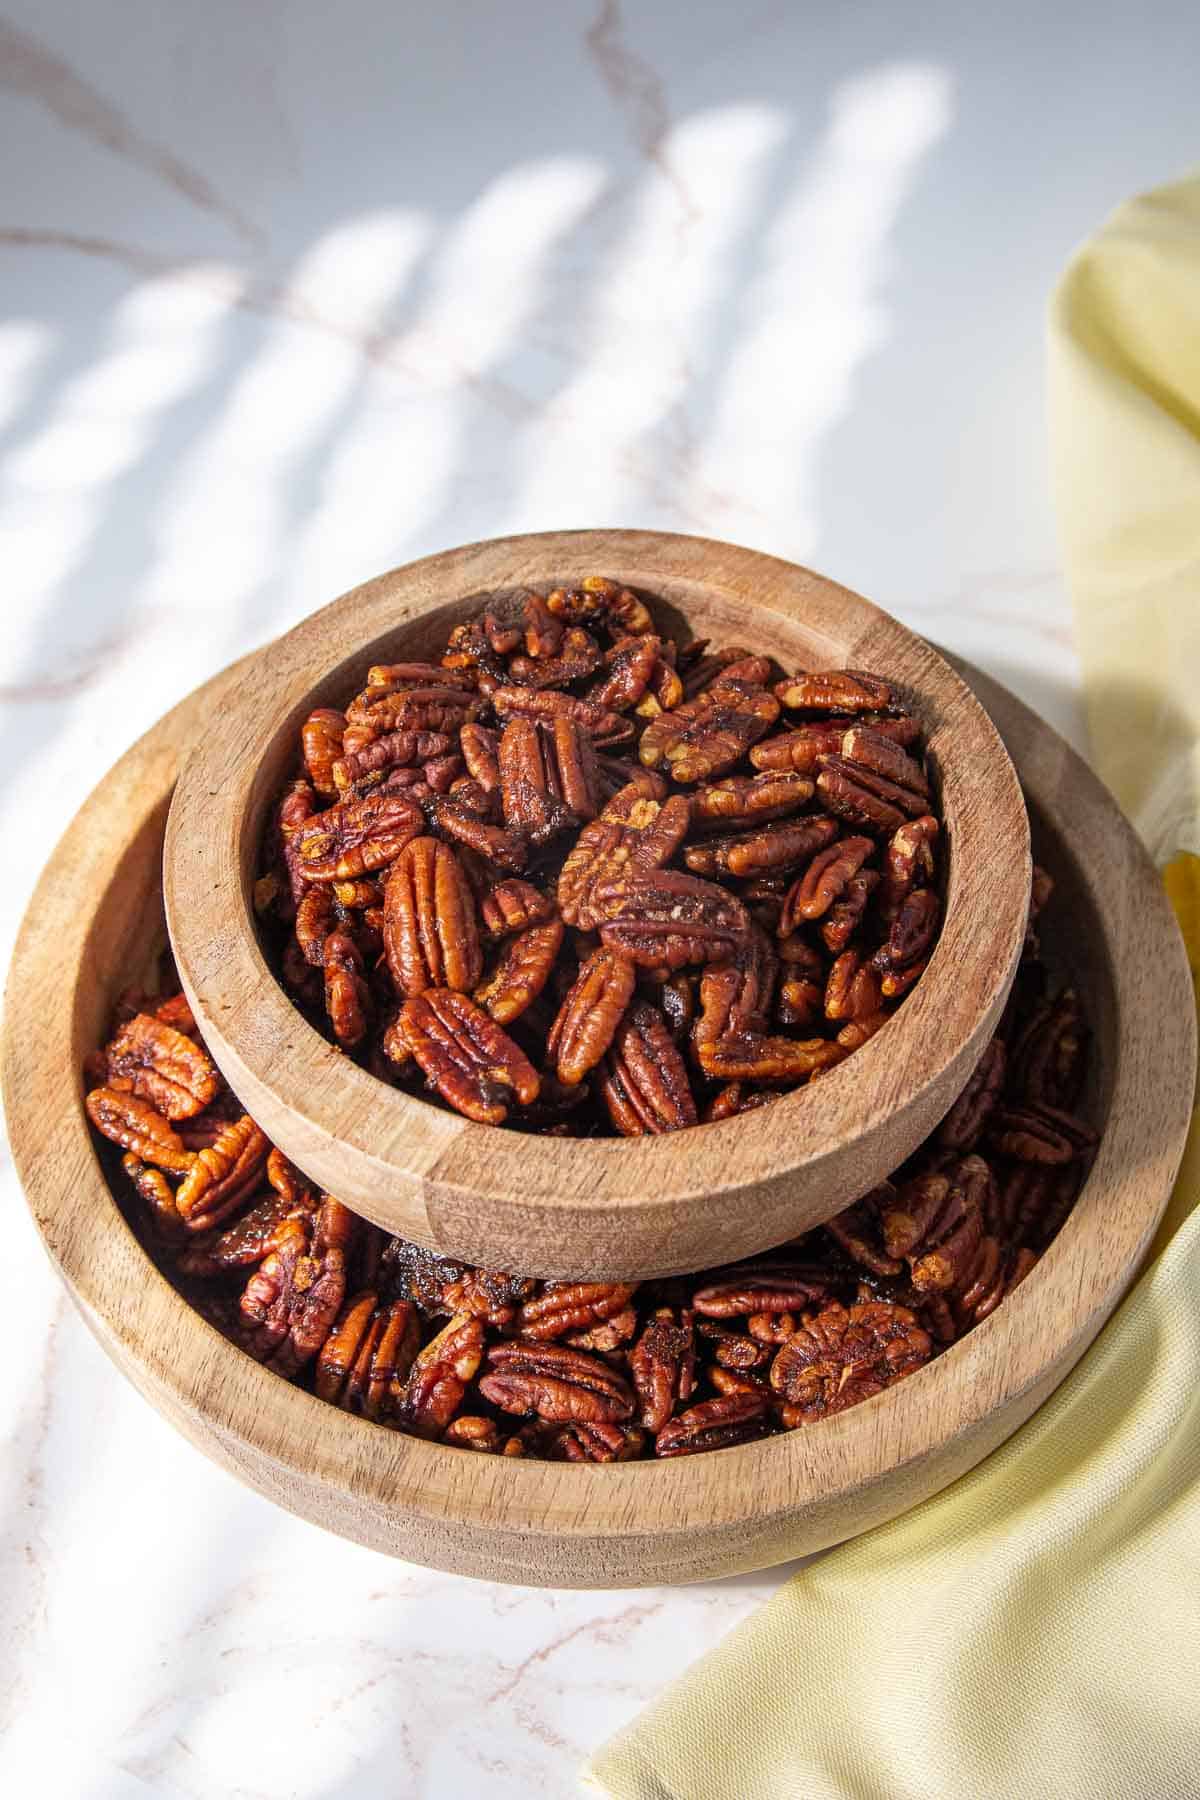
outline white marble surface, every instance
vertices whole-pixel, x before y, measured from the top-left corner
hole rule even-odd
[[[1194,152],[1197,14],[1181,4],[844,5],[627,0],[455,0],[435,8],[223,0],[192,8],[155,0],[9,0],[0,32],[0,525],[3,532],[0,947],[5,957],[36,870],[86,791],[137,733],[202,677],[370,572],[458,540],[553,525],[623,523],[712,532],[816,564],[989,667],[1079,739],[1074,654],[1047,493],[1041,369],[1044,298],[1069,249],[1123,194],[1174,174]],[[0,1294],[8,1347],[0,1396],[0,1792],[67,1800],[163,1796],[336,1797],[570,1794],[582,1756],[777,1586],[782,1572],[684,1590],[594,1595],[502,1589],[392,1564],[292,1520],[201,1460],[122,1383],[61,1299],[23,1212],[6,1158]]]

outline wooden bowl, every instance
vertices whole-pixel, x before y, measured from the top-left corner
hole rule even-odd
[[[1103,787],[1055,734],[996,685],[970,676],[1007,740],[1030,797],[1038,855],[1058,876],[1060,939],[1046,948],[1083,986],[1097,1044],[1088,1109],[1105,1131],[1095,1165],[1065,1228],[1027,1280],[986,1322],[930,1365],[876,1398],[819,1424],[741,1448],[656,1463],[601,1466],[514,1461],[428,1444],[347,1415],[263,1370],[209,1327],[155,1270],[112,1199],[83,1110],[81,1060],[103,1037],[116,993],[141,977],[162,935],[159,853],[178,761],[196,732],[207,730],[232,691],[229,675],[209,684],[162,721],[101,783],[61,841],[30,904],[10,970],[3,1055],[4,1096],[14,1159],[46,1248],[89,1326],[117,1365],[192,1442],[248,1484],[303,1517],[383,1552],[454,1571],[522,1583],[591,1587],[694,1581],[768,1565],[842,1540],[899,1514],[981,1460],[1031,1414],[1089,1345],[1132,1279],[1163,1210],[1179,1163],[1192,1103],[1196,1038],[1185,955],[1155,872]]]
[[[995,1026],[1013,976],[1025,930],[1030,876],[1027,817],[1011,763],[986,713],[945,660],[896,621],[850,591],[784,561],[706,540],[642,532],[563,532],[492,541],[413,563],[343,596],[257,656],[211,718],[180,781],[168,830],[163,875],[168,921],[182,981],[217,1064],[266,1132],[314,1181],[384,1228],[474,1263],[546,1277],[629,1279],[684,1272],[756,1252],[831,1216],[897,1166],[924,1138],[963,1086]],[[484,1127],[384,1085],[333,1048],[300,1015],[265,961],[249,904],[265,816],[294,759],[298,725],[313,707],[348,700],[372,663],[439,656],[450,627],[497,594],[577,581],[591,572],[610,574],[656,597],[673,630],[775,653],[786,667],[855,667],[878,671],[897,684],[924,724],[949,847],[944,928],[926,974],[884,1030],[840,1068],[768,1109],[659,1138],[563,1141]]]

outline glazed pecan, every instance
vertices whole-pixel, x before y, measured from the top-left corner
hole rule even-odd
[[[867,963],[859,951],[852,949],[840,953],[830,968],[824,998],[824,1011],[827,1019],[841,1023],[852,1021],[861,1022],[879,1013],[881,1001],[880,980],[873,966]]]
[[[430,1440],[441,1435],[455,1415],[469,1383],[475,1378],[483,1358],[484,1326],[480,1318],[464,1313],[456,1315],[417,1355],[399,1394],[396,1411],[403,1425],[416,1436]]]
[[[632,708],[642,699],[650,685],[659,658],[660,640],[651,633],[641,636],[629,636],[619,639],[604,656],[604,673],[589,690],[587,697],[590,702],[606,710],[624,712]]]
[[[786,816],[798,810],[810,800],[815,790],[813,782],[802,775],[786,772],[733,776],[697,788],[691,797],[693,821],[702,826],[735,823],[761,823]]]
[[[659,1307],[653,1314],[629,1355],[630,1374],[638,1397],[641,1423],[654,1435],[661,1431],[675,1408],[691,1398],[695,1384],[695,1345],[693,1315],[690,1310]]]
[[[776,684],[774,692],[787,709],[854,715],[885,709],[892,704],[893,694],[889,684],[873,674],[849,669],[799,673]]]
[[[816,776],[822,755],[839,753],[845,732],[856,721],[847,717],[805,724],[796,729],[789,729],[757,744],[750,751],[750,761],[756,768],[766,771],[793,771],[800,774]],[[873,731],[905,747],[914,744],[921,734],[918,721],[906,715],[898,717],[871,718]]]
[[[375,1421],[397,1405],[400,1393],[419,1350],[420,1335],[415,1307],[402,1299],[381,1307],[377,1294],[368,1290],[351,1299],[319,1351],[314,1384],[318,1397]]]
[[[526,832],[533,843],[544,844],[557,833],[593,819],[599,809],[595,756],[590,737],[574,719],[563,715],[546,722],[518,716],[508,722],[500,739],[498,759],[505,824],[510,828]]]
[[[829,1295],[829,1272],[814,1264],[795,1264],[784,1262],[760,1262],[729,1269],[697,1290],[693,1297],[694,1309],[704,1317],[722,1319],[731,1317],[805,1310],[824,1301]]]
[[[885,941],[872,959],[872,966],[884,979],[883,993],[893,995],[904,990],[902,979],[919,964],[924,965],[936,934],[940,913],[940,901],[931,888],[919,888],[910,893],[899,905]]]
[[[1069,1111],[1077,1103],[1082,1085],[1086,1036],[1077,994],[1069,987],[1053,1003],[1039,1006],[1013,1044],[1012,1065],[1014,1087],[1024,1101]]]
[[[370,993],[365,979],[362,955],[353,939],[346,931],[332,932],[325,940],[323,949],[325,1006],[337,1043],[351,1049],[362,1041],[370,1024]]]
[[[283,1228],[280,1242],[251,1277],[239,1303],[243,1317],[255,1330],[242,1340],[244,1349],[280,1374],[293,1377],[311,1361],[324,1344],[340,1310],[345,1294],[345,1260],[342,1248],[310,1246],[307,1222],[294,1215]]]
[[[310,714],[301,729],[301,744],[304,763],[310,780],[317,793],[331,798],[337,791],[333,768],[342,755],[342,745],[346,722],[344,713],[332,708],[320,708]]]
[[[92,1089],[87,1095],[85,1105],[91,1123],[104,1136],[142,1161],[172,1173],[186,1174],[196,1160],[166,1119],[153,1107],[129,1091],[116,1091],[104,1085]]]
[[[446,755],[456,742],[450,733],[410,730],[391,731],[373,738],[360,749],[341,755],[332,765],[331,772],[335,790],[345,797],[351,788],[367,785],[367,779],[373,777],[381,781],[389,774]],[[347,728],[347,738],[353,728]]]
[[[387,686],[370,687],[346,709],[347,720],[377,736],[389,733],[414,731],[453,732],[478,716],[481,701],[469,692],[452,685],[446,669],[435,671],[437,679],[428,685],[401,686],[390,691]]]
[[[480,905],[480,914],[483,925],[489,935],[496,938],[524,931],[534,925],[546,923],[556,915],[554,901],[530,883],[519,878],[510,878],[498,882],[485,893]]]
[[[643,732],[639,746],[639,758],[649,768],[664,766],[675,781],[687,782],[707,781],[733,767],[751,745],[777,720],[779,703],[762,687],[724,675],[713,685],[673,710],[653,718]]]
[[[591,911],[598,921],[603,943],[624,953],[640,966],[673,970],[686,964],[730,959],[750,931],[750,920],[745,908],[735,897],[713,883],[673,871],[659,870],[645,874],[637,873],[596,883],[591,899]]]
[[[498,688],[490,697],[495,710],[504,722],[516,717],[551,723],[565,719],[577,725],[598,745],[624,742],[633,734],[633,725],[620,714],[595,704],[554,690],[537,690],[506,686]]]
[[[562,633],[559,653],[542,657],[512,656],[507,664],[506,681],[525,687],[543,689],[565,686],[582,680],[593,674],[600,668],[603,659],[599,644],[586,630],[572,626]]]
[[[650,873],[665,864],[677,850],[688,828],[690,813],[688,800],[681,794],[662,800],[641,790],[637,783],[629,783],[605,805],[600,817],[585,827],[563,865],[557,884],[557,901],[565,922],[591,931],[600,922],[594,899],[599,888],[627,875]]]
[[[541,1439],[541,1453],[551,1460],[601,1462],[628,1461],[640,1455],[645,1445],[645,1434],[637,1427],[616,1424],[609,1421],[575,1421],[550,1428]]]
[[[495,967],[488,978],[475,990],[475,998],[498,1024],[505,1025],[522,1015],[541,992],[551,975],[564,935],[564,927],[560,919],[553,918],[546,923],[533,926],[509,939]]]
[[[232,1269],[253,1265],[278,1248],[284,1240],[286,1222],[296,1215],[313,1214],[316,1204],[312,1196],[302,1190],[293,1196],[274,1191],[259,1199],[231,1226],[203,1245],[197,1244],[179,1256],[179,1266],[185,1274],[198,1277],[213,1277]]]
[[[294,929],[296,942],[306,962],[314,968],[323,969],[325,941],[335,926],[335,888],[344,888],[358,885],[349,883],[312,883],[307,888],[297,907]]]
[[[371,794],[333,806],[297,828],[297,868],[306,881],[346,881],[368,874],[394,860],[411,840],[424,829],[424,817],[416,801],[404,792]]]
[[[559,1080],[569,1085],[582,1081],[608,1050],[634,993],[637,971],[631,959],[607,947],[600,947],[584,961],[552,1025],[547,1042],[547,1054],[556,1067]]]
[[[462,755],[471,778],[488,794],[500,789],[500,773],[498,757],[500,733],[476,723],[467,723],[461,728],[459,741]]]
[[[915,887],[924,887],[932,881],[934,872],[934,845],[939,832],[938,821],[932,815],[924,814],[899,826],[890,839],[884,853],[884,864],[879,899],[880,916],[888,922],[894,919],[900,907]]]
[[[987,1134],[989,1144],[999,1152],[1018,1161],[1055,1166],[1072,1162],[1089,1152],[1097,1142],[1097,1134],[1072,1114],[1061,1109],[1038,1103],[1000,1106],[992,1114]]]
[[[695,1041],[698,1048],[725,1038],[763,1032],[769,1015],[778,969],[778,959],[764,933],[756,926],[751,928],[728,961],[709,963],[704,967],[700,982],[700,1012],[694,1030]]]
[[[845,893],[851,881],[875,848],[871,840],[861,836],[846,836],[815,852],[806,870],[787,891],[778,928],[780,937],[787,937],[804,922],[822,918]],[[837,832],[831,820],[828,824]]]
[[[829,844],[838,829],[832,820],[819,816],[808,819],[778,821],[752,831],[703,839],[685,849],[684,862],[693,873],[709,876],[726,875],[744,878],[775,870],[791,870]]]
[[[482,1124],[502,1124],[513,1100],[526,1107],[539,1096],[540,1080],[523,1052],[494,1021],[464,994],[448,988],[431,988],[408,998],[400,1012],[400,1027],[407,1045],[429,1082],[453,1109]]]
[[[547,598],[547,608],[554,615],[575,624],[594,618],[602,619],[616,635],[641,635],[653,630],[653,620],[647,607],[632,590],[606,577],[587,577],[577,589],[556,589]]]
[[[605,1062],[600,1091],[614,1125],[623,1136],[659,1135],[699,1122],[683,1059],[659,1010],[641,1001],[631,1008],[618,1027]]]
[[[459,858],[450,845],[426,836],[414,838],[399,855],[386,881],[384,900],[384,946],[393,981],[401,994],[412,996],[431,988],[471,989],[479,982],[483,965],[474,898]]]
[[[670,1419],[656,1434],[655,1455],[662,1457],[721,1449],[750,1442],[764,1434],[768,1427],[768,1400],[764,1393],[733,1393],[702,1402]]]
[[[521,1308],[517,1321],[520,1334],[526,1340],[551,1341],[570,1333],[585,1332],[623,1312],[635,1290],[635,1284],[559,1282],[547,1282],[539,1298],[528,1300]]]
[[[486,861],[513,873],[520,873],[528,861],[529,841],[524,832],[492,823],[468,805],[459,784],[455,784],[455,790],[448,796],[433,796],[433,810],[436,823],[445,836],[468,848]]]
[[[222,1129],[212,1146],[200,1150],[193,1158],[176,1195],[178,1211],[191,1231],[197,1232],[209,1229],[223,1220],[252,1193],[262,1179],[270,1145],[264,1134],[248,1115],[243,1114]],[[147,1160],[157,1160],[149,1153],[138,1151]]]
[[[928,807],[928,789],[918,764],[885,736],[866,729],[846,733],[843,743],[854,741],[858,747],[855,755],[840,754],[822,755],[817,780],[817,792],[828,809],[855,826],[877,832],[895,833],[907,817],[924,816]],[[902,759],[902,767],[913,770],[918,785],[909,788],[882,771],[886,768],[896,768]]]
[[[161,1239],[171,1245],[180,1245],[187,1237],[186,1228],[178,1212],[174,1192],[162,1171],[144,1162],[129,1150],[122,1158],[122,1168],[146,1206],[152,1223]],[[180,1258],[181,1268],[186,1259]]]
[[[804,1320],[792,1337],[779,1347],[770,1369],[770,1385],[786,1404],[782,1417],[787,1425],[803,1424],[833,1414],[875,1395],[924,1364],[932,1354],[932,1340],[909,1309],[877,1301],[845,1308],[835,1302]]]
[[[947,1290],[959,1285],[972,1263],[983,1233],[983,1201],[990,1176],[986,1163],[974,1155],[941,1170],[934,1170],[908,1180],[881,1210],[885,1246],[889,1256],[908,1259],[913,1286],[921,1292]]]
[[[107,1049],[108,1085],[115,1089],[130,1089],[170,1121],[194,1117],[212,1102],[218,1092],[219,1078],[215,1067],[202,1048],[191,1037],[150,1014],[140,1012],[122,1025]]]
[[[635,1409],[635,1397],[624,1377],[600,1358],[559,1344],[512,1340],[491,1345],[487,1353],[488,1373],[478,1381],[482,1396],[503,1411],[520,1414],[533,1414],[550,1423],[593,1422],[622,1422],[630,1419]]]
[[[943,1120],[936,1134],[937,1142],[946,1149],[963,1154],[974,1150],[997,1103],[1004,1085],[1007,1061],[1005,1047],[1001,1039],[995,1037],[989,1044],[958,1099]]]

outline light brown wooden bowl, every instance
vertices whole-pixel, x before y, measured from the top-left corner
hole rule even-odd
[[[838,1542],[897,1515],[971,1468],[1025,1420],[1081,1356],[1130,1283],[1161,1215],[1178,1167],[1192,1103],[1196,1038],[1186,957],[1155,872],[1103,787],[1056,735],[997,685],[970,675],[1012,750],[1032,804],[1038,853],[1060,880],[1047,953],[1082,985],[1097,1043],[1087,1109],[1105,1133],[1092,1171],[1066,1227],[1028,1279],[984,1324],[930,1365],[876,1398],[822,1423],[750,1446],[659,1463],[600,1466],[514,1461],[426,1444],[340,1412],[259,1367],[205,1323],[154,1268],[112,1200],[83,1111],[81,1060],[102,1040],[116,993],[143,975],[163,937],[159,868],[164,822],[180,758],[228,695],[233,670],[174,710],[107,775],[61,841],[31,902],[10,969],[3,1055],[4,1098],[14,1159],[46,1248],[97,1340],[153,1405],[214,1460],[296,1514],[388,1554],[494,1580],[578,1587],[689,1582],[764,1566]]]
[[[684,1272],[756,1252],[829,1217],[896,1167],[921,1142],[957,1095],[991,1035],[1011,983],[1025,929],[1030,877],[1027,818],[1011,763],[986,713],[944,659],[894,619],[851,592],[788,562],[711,541],[648,531],[548,533],[486,542],[407,565],[342,597],[256,656],[210,720],[180,781],[168,829],[163,875],[168,921],[182,981],[216,1062],[266,1132],[317,1183],[384,1228],[474,1263],[547,1277],[629,1279]],[[774,653],[786,667],[874,669],[895,683],[924,722],[948,846],[945,922],[927,973],[882,1032],[844,1065],[768,1109],[671,1135],[623,1141],[551,1139],[482,1126],[386,1086],[335,1050],[302,1018],[266,963],[249,905],[265,814],[291,768],[300,723],[312,707],[349,700],[371,663],[439,656],[451,625],[479,611],[487,596],[578,581],[589,573],[607,573],[647,592],[676,631]]]

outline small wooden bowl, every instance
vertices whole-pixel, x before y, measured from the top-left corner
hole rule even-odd
[[[829,1217],[896,1167],[922,1141],[959,1092],[992,1033],[1010,986],[1025,931],[1030,875],[1027,817],[1011,763],[991,722],[960,677],[927,644],[866,600],[808,571],[759,553],[661,532],[548,533],[486,542],[408,565],[343,596],[257,656],[211,718],[180,781],[167,834],[163,873],[168,922],[183,984],[217,1063],[260,1125],[311,1178],[384,1228],[474,1263],[547,1277],[630,1279],[688,1271],[754,1253]],[[663,1137],[623,1141],[558,1140],[481,1126],[383,1084],[331,1047],[299,1014],[264,959],[249,903],[265,816],[293,764],[299,724],[313,707],[348,700],[372,663],[440,656],[449,628],[496,595],[575,582],[590,573],[606,573],[649,593],[672,630],[773,653],[787,667],[852,667],[878,671],[896,684],[923,721],[949,848],[944,926],[927,972],[884,1031],[838,1069],[768,1109]]]
[[[102,1040],[117,992],[145,975],[164,936],[160,890],[162,832],[179,761],[196,733],[208,730],[231,691],[230,675],[208,685],[165,718],[100,784],[60,843],[31,902],[9,970],[3,1050],[4,1101],[15,1163],[48,1252],[99,1343],[153,1405],[209,1456],[258,1491],[304,1518],[392,1556],[491,1579],[553,1586],[614,1587],[695,1581],[756,1568],[819,1549],[893,1518],[979,1462],[1035,1410],[1083,1353],[1130,1283],[1168,1200],[1191,1115],[1196,1033],[1186,958],[1154,869],[1102,786],[1061,740],[1000,687],[970,676],[1010,746],[1030,799],[1038,855],[1060,882],[1048,953],[1083,989],[1096,1042],[1088,1113],[1105,1131],[1093,1170],[1063,1231],[1025,1282],[987,1321],[936,1361],[880,1396],[819,1424],[742,1448],[657,1463],[599,1466],[512,1461],[426,1443],[346,1415],[259,1367],[213,1330],[157,1272],[112,1199],[83,1110],[81,1060]]]

